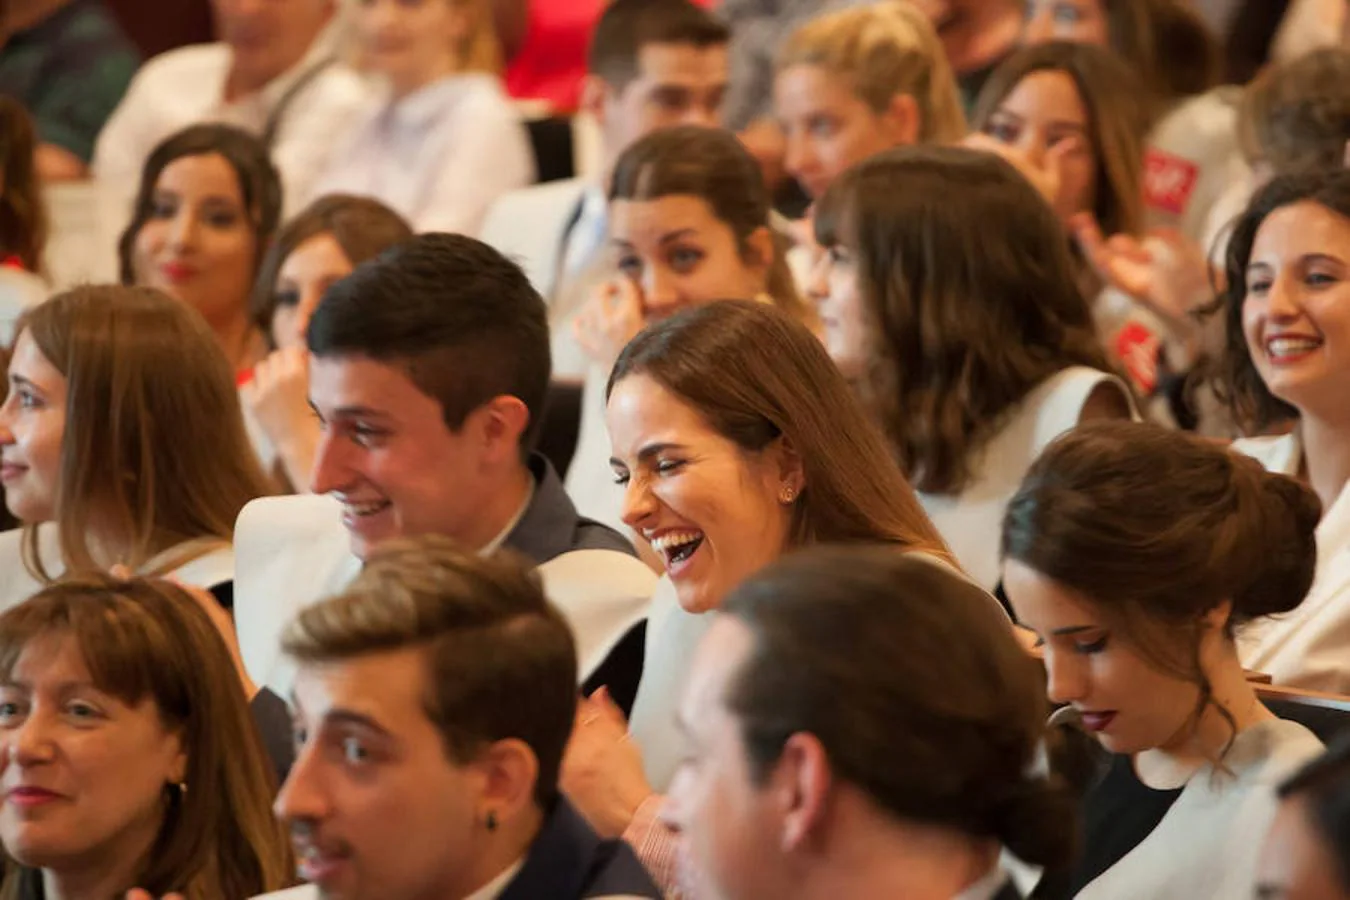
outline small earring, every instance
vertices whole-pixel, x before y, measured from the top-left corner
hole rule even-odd
[[[497,821],[495,811],[489,810],[486,814],[486,821],[485,823],[486,827],[489,832],[494,832],[497,827]]]
[[[791,504],[796,499],[797,493],[793,487],[785,485],[780,493],[780,499],[783,504]]]

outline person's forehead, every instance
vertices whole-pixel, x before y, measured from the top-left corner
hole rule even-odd
[[[692,87],[720,85],[726,81],[728,68],[727,50],[725,45],[712,45],[701,47],[686,43],[647,43],[640,48],[638,56],[638,80],[647,83],[675,83]]]
[[[743,622],[729,615],[715,614],[711,625],[698,645],[688,684],[686,709],[707,715],[725,711],[724,702],[727,688],[745,662],[754,644],[753,634]]]
[[[416,647],[365,654],[345,659],[302,663],[297,672],[294,689],[296,706],[306,721],[318,722],[331,717],[365,718],[393,735],[416,733],[420,724],[430,724],[425,715],[425,705],[427,670],[423,651]]]
[[[314,357],[311,362],[310,395],[316,405],[337,408],[358,407],[379,413],[396,414],[412,404],[421,406],[436,401],[424,393],[413,381],[405,364],[394,360],[377,360],[365,355],[340,354]]]

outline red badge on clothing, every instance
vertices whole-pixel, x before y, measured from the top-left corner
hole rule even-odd
[[[1187,159],[1152,148],[1145,153],[1144,193],[1146,206],[1178,215],[1184,213],[1196,186],[1199,176],[1199,166]]]
[[[1138,322],[1129,322],[1122,327],[1115,338],[1115,351],[1131,380],[1143,396],[1151,395],[1158,383],[1158,363],[1161,341],[1156,334]]]

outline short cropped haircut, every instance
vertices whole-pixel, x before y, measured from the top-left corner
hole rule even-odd
[[[351,275],[330,287],[310,321],[307,332],[308,350],[317,357],[356,356],[402,367],[419,390],[441,403],[445,425],[457,431],[472,412],[499,395],[510,395],[523,401],[531,419],[521,439],[522,452],[529,452],[537,435],[551,370],[549,333],[545,303],[518,265],[484,243],[462,235],[426,234],[405,242],[358,266]]]
[[[706,11],[688,0],[615,0],[605,9],[596,27],[588,53],[588,72],[601,78],[614,90],[621,91],[639,74],[639,58],[642,48],[650,44],[690,45],[699,49],[728,44],[730,35],[727,27]]]
[[[1347,142],[1350,138],[1350,49],[1332,46],[1267,69],[1245,89],[1239,117],[1239,135],[1244,154],[1250,164],[1265,162],[1277,174],[1291,174],[1343,167]]]
[[[444,536],[429,535],[383,543],[367,561],[360,575],[343,593],[303,610],[282,635],[283,651],[302,664],[340,661],[374,653],[422,648],[429,682],[424,711],[443,737],[447,757],[459,764],[470,763],[489,743],[516,738],[530,747],[539,762],[535,798],[543,808],[557,796],[559,769],[576,711],[578,664],[573,635],[561,614],[547,602],[537,575],[527,562],[505,551],[488,558],[464,550]]]
[[[1308,823],[1321,840],[1335,867],[1335,881],[1342,892],[1350,891],[1350,740],[1343,734],[1331,744],[1326,753],[1307,764],[1279,787],[1279,796],[1283,799],[1298,799],[1303,801]]]

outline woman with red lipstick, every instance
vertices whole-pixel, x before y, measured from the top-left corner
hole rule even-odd
[[[664,888],[673,888],[674,838],[654,821],[682,751],[673,718],[693,648],[726,595],[745,578],[795,548],[818,543],[876,542],[893,544],[898,552],[921,552],[950,564],[950,555],[906,483],[878,429],[867,418],[817,338],[805,325],[767,304],[737,301],[704,304],[649,327],[624,348],[607,385],[612,472],[624,491],[624,521],[660,555],[667,574],[658,587],[648,625],[646,665],[633,709],[631,733],[612,701],[602,695],[584,702],[564,767],[564,789],[601,834],[625,835]]]
[[[281,183],[265,147],[257,138],[227,125],[211,124],[190,127],[164,140],[147,159],[132,217],[119,242],[121,282],[157,288],[196,310],[207,321],[241,382],[248,380],[253,366],[265,355],[266,343],[250,312],[250,294],[263,256],[277,226],[282,204]]]
[[[1002,535],[1003,584],[1018,621],[1040,637],[1051,701],[1071,709],[1109,755],[1104,774],[1084,797],[1084,851],[1068,876],[1065,895],[1047,883],[1037,896],[1089,899],[1220,900],[1253,896],[1258,854],[1277,807],[1276,790],[1282,779],[1320,751],[1320,741],[1302,725],[1278,719],[1260,703],[1240,661],[1235,635],[1250,621],[1296,609],[1313,580],[1318,503],[1314,494],[1293,479],[1264,472],[1255,462],[1202,439],[1143,423],[1091,423],[1055,441],[1036,462],[1008,506]]]
[[[1317,533],[1318,571],[1313,591],[1295,613],[1254,631],[1243,642],[1243,661],[1250,668],[1271,674],[1276,682],[1329,691],[1350,692],[1350,490],[1350,416],[1346,402],[1350,373],[1350,171],[1335,170],[1318,174],[1281,176],[1259,191],[1234,227],[1226,259],[1227,289],[1221,299],[1225,338],[1219,385],[1235,419],[1248,435],[1286,429],[1286,435],[1239,440],[1234,447],[1257,458],[1267,468],[1305,481],[1322,501],[1323,517]]]
[[[5,900],[121,900],[131,888],[144,888],[157,898],[174,891],[186,900],[239,900],[294,883],[289,841],[269,809],[276,787],[228,649],[205,611],[186,592],[166,581],[91,576],[52,586],[0,616],[0,835],[7,860],[0,895]]]

